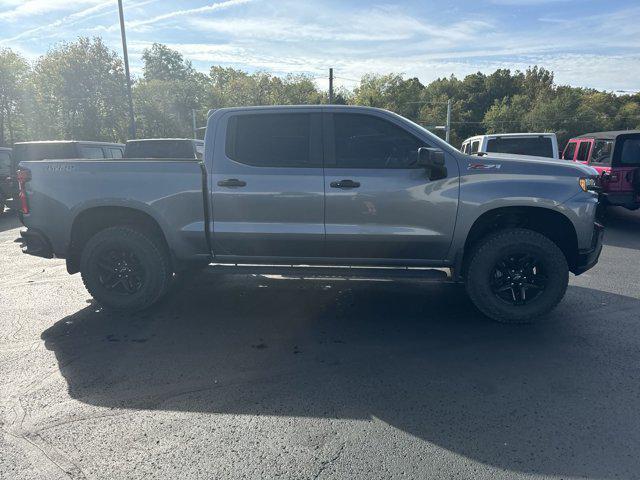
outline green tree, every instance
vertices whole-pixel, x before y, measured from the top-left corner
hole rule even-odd
[[[29,88],[28,84],[30,72],[30,66],[23,57],[9,49],[1,49],[0,54],[0,145],[9,145],[17,141],[26,139],[28,135],[28,117],[29,105],[27,100]]]
[[[421,106],[421,94],[424,87],[417,78],[404,79],[402,74],[391,74],[384,75],[368,74],[362,77],[359,86],[355,87],[352,102],[357,105],[364,105],[388,109],[414,120],[419,120],[419,114]]]
[[[143,74],[145,80],[154,80],[171,81],[187,79],[189,76],[193,75],[194,71],[191,62],[185,60],[182,54],[162,44],[154,43],[151,47],[143,51],[142,59],[144,63]]]
[[[34,95],[39,115],[38,121],[32,124],[34,138],[49,139],[55,138],[94,140],[121,140],[125,139],[127,107],[123,63],[116,53],[108,49],[101,39],[80,38],[77,42],[61,44],[37,60],[34,70],[33,81]]]
[[[138,136],[151,138],[164,137],[192,137],[192,111],[196,110],[199,122],[203,123],[205,114],[202,110],[206,98],[207,76],[195,71],[190,62],[185,60],[180,53],[156,42],[151,48],[144,51],[142,57],[144,62],[143,71],[143,78],[135,83],[133,91],[138,131]]]

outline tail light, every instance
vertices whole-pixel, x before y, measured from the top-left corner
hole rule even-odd
[[[22,214],[29,214],[29,209],[26,191],[26,183],[31,180],[31,171],[27,169],[18,169],[16,173],[16,178],[18,185],[18,196],[20,204],[20,209]]]

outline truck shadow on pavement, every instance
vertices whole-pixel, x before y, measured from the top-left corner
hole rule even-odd
[[[564,302],[549,319],[537,325],[514,326],[491,323],[479,315],[459,287],[451,285],[287,279],[258,276],[220,276],[206,272],[147,313],[130,316],[109,314],[92,305],[63,319],[41,334],[47,348],[54,352],[71,397],[87,404],[114,408],[381,421],[403,431],[468,458],[506,470],[529,473],[596,478],[633,477],[640,469],[640,417],[637,413],[640,386],[637,358],[640,329],[638,300],[580,287],[571,287]]]
[[[607,216],[604,222],[606,228],[604,240],[605,245],[609,245],[624,248],[640,250],[640,210],[636,211],[630,211],[621,207],[610,207],[607,212]]]

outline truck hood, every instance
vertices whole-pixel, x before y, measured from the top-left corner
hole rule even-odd
[[[510,164],[516,166],[519,164],[523,166],[538,166],[542,167],[546,170],[550,168],[554,169],[557,168],[566,171],[573,171],[576,176],[598,176],[597,170],[592,167],[576,162],[572,161],[535,156],[511,154],[490,153],[485,156],[477,156],[478,163],[489,163]]]

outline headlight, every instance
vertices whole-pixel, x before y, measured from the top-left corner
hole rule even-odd
[[[592,177],[582,177],[580,178],[579,179],[579,184],[582,190],[585,192],[591,191],[592,192],[597,192],[599,187],[597,179]]]

